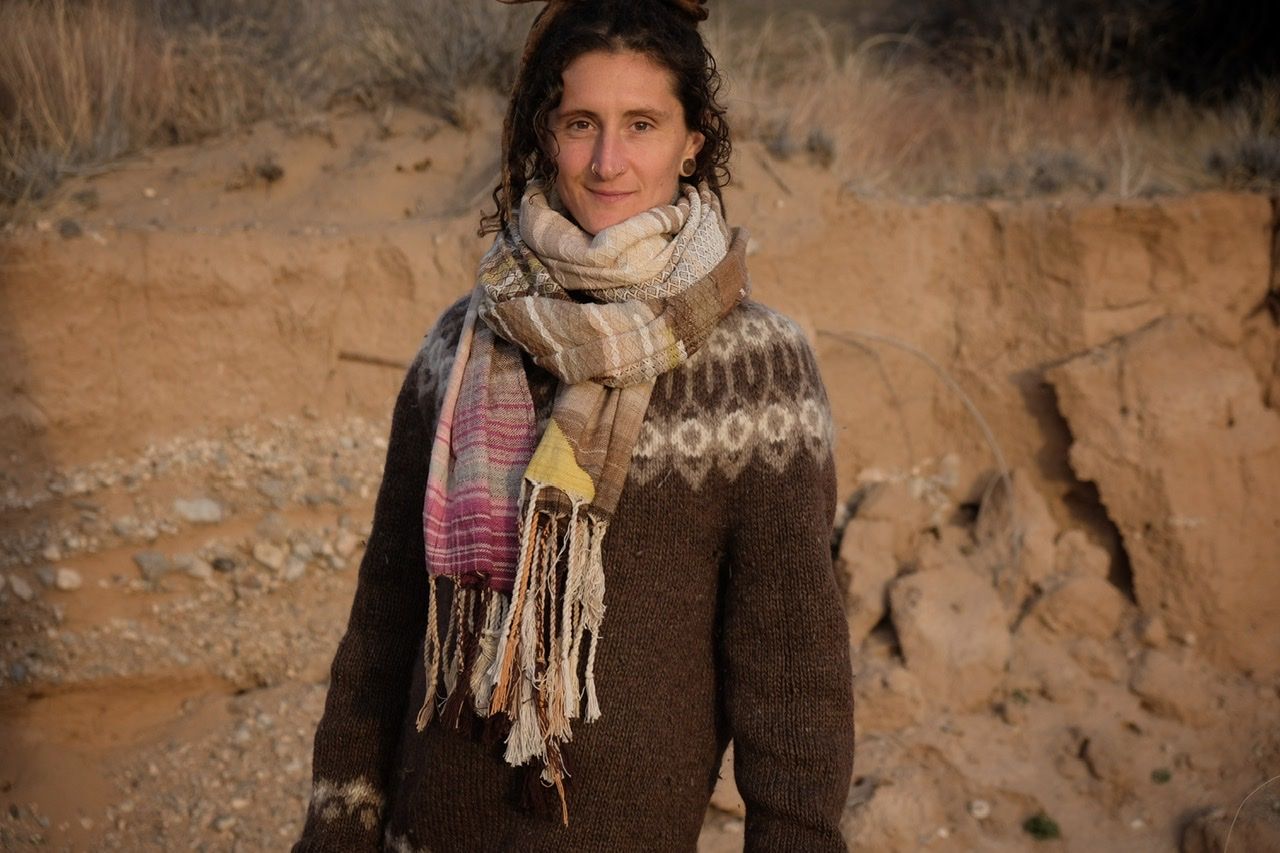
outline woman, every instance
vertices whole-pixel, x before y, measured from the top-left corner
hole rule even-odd
[[[488,226],[498,232],[472,293],[447,311],[427,337],[396,403],[384,477],[347,631],[334,660],[329,698],[315,738],[314,792],[299,850],[693,850],[726,743],[734,738],[737,783],[747,805],[747,850],[843,851],[839,823],[851,771],[854,736],[847,636],[827,546],[835,504],[829,412],[812,354],[794,323],[747,299],[746,233],[725,226],[720,195],[730,148],[715,68],[698,32],[705,0],[564,0],[550,3],[532,27],[505,124],[503,178]]]

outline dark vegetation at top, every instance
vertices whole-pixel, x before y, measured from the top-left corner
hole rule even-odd
[[[1220,103],[1248,89],[1280,78],[1280,4],[1271,0],[906,0],[872,0],[848,3],[847,15],[862,31],[908,36],[894,48],[961,73],[996,58],[1031,76],[1044,68],[1044,50],[1072,69],[1121,76],[1129,81],[1135,98],[1150,105],[1172,93],[1203,102]]]

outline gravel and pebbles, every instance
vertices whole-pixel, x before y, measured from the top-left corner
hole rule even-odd
[[[108,803],[99,813],[72,813],[52,802],[16,802],[0,816],[0,850],[284,850],[300,828],[309,789],[311,736],[323,707],[329,663],[343,630],[386,448],[384,425],[354,418],[335,425],[312,419],[286,419],[235,430],[222,437],[178,440],[152,447],[135,460],[114,459],[49,474],[33,483],[18,484],[0,474],[0,614],[0,696],[86,695],[102,706],[104,728],[150,702],[180,704],[165,720],[99,753]],[[30,725],[19,716],[5,726]]]

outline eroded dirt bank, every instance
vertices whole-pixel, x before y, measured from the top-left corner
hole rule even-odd
[[[1275,210],[1264,196],[1218,194],[1116,203],[903,203],[853,198],[810,162],[779,162],[749,144],[739,150],[729,217],[751,230],[754,296],[795,316],[812,335],[835,410],[843,507],[837,530],[858,672],[858,769],[845,828],[857,849],[1221,850],[1237,805],[1280,769],[1280,621],[1280,347]],[[401,370],[435,315],[465,289],[485,242],[475,237],[473,213],[489,182],[492,128],[457,131],[405,112],[390,117],[336,116],[290,131],[265,125],[236,140],[173,152],[67,188],[37,225],[9,231],[0,245],[0,448],[7,462],[0,482],[3,775],[5,847],[277,850],[298,827],[307,793],[311,730],[322,706],[328,660],[342,629],[380,469],[387,413]],[[1280,782],[1251,796],[1232,827],[1232,851],[1277,839]],[[722,791],[708,817],[704,849],[732,849],[742,835],[732,791]]]

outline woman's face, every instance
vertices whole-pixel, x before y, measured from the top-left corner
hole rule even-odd
[[[702,134],[687,127],[681,103],[676,96],[671,72],[648,57],[640,53],[592,51],[574,59],[563,72],[563,97],[549,118],[553,155],[558,171],[555,185],[559,196],[578,225],[591,235],[653,207],[671,203],[677,192],[681,165],[687,158],[695,158],[705,141]]]

